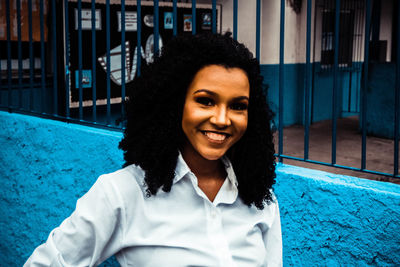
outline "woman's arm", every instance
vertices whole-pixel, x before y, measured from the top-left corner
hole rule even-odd
[[[101,176],[93,186],[82,198],[78,200],[75,210],[70,217],[63,221],[61,225],[53,230],[45,243],[37,247],[24,266],[96,266],[120,250],[122,241],[124,210],[120,197],[116,189],[110,182],[107,176]]]
[[[270,208],[272,212],[267,214],[272,215],[272,223],[270,227],[264,233],[263,237],[266,250],[266,266],[283,266],[282,257],[282,238],[281,227],[279,207],[278,202],[274,196],[274,202],[269,205],[273,206],[266,206],[265,209]]]

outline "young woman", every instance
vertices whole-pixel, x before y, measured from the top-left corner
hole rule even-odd
[[[110,174],[102,175],[89,191],[78,201],[76,209],[60,226],[51,232],[46,243],[38,247],[27,261],[26,266],[96,266],[114,254],[122,266],[282,266],[282,247],[279,208],[271,188],[275,180],[274,149],[270,127],[271,113],[266,103],[258,62],[244,45],[232,39],[229,34],[221,35],[207,35],[181,36],[173,39],[165,46],[160,57],[142,70],[142,75],[131,85],[127,114],[127,126],[120,147],[124,152],[125,165],[123,169]]]

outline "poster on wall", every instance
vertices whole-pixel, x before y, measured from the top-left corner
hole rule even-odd
[[[152,14],[147,14],[146,16],[145,14],[143,21],[144,21],[144,25],[148,27],[154,27],[154,18]]]
[[[91,77],[92,70],[82,70],[82,77],[81,84],[82,88],[91,88],[92,86],[92,75]],[[75,89],[79,89],[79,70],[76,70],[75,73]]]
[[[145,49],[145,57],[146,61],[148,64],[153,62],[154,60],[154,36],[152,33],[147,39]],[[159,38],[158,47],[159,51],[160,51],[163,45],[162,38],[160,34]]]
[[[84,30],[91,30],[92,28],[92,13],[91,9],[81,9],[81,29]],[[95,14],[95,29],[97,30],[101,30],[101,14],[99,9],[96,9]],[[75,9],[75,30],[78,30],[79,25],[78,24],[78,9]]]
[[[212,18],[211,13],[203,13],[202,15],[201,28],[204,30],[210,30],[211,28]]]
[[[137,12],[131,12],[127,11],[129,12],[125,12],[125,31],[128,32],[133,31],[137,31]],[[118,32],[121,32],[121,28],[122,22],[121,11],[117,12],[118,18]]]
[[[183,18],[183,31],[186,32],[191,32],[192,30],[192,15],[190,14],[185,14]]]
[[[173,13],[171,12],[164,12],[164,29],[173,29]]]
[[[118,45],[110,50],[110,77],[112,81],[116,84],[120,86],[122,83],[122,73],[123,71],[121,67],[122,66],[121,62],[122,54],[121,45]],[[131,66],[130,65],[130,43],[128,40],[125,44],[125,83],[129,83],[132,79],[130,73]],[[98,58],[98,60],[106,74],[107,74],[107,53]]]

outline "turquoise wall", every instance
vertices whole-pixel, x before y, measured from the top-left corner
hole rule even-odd
[[[22,266],[37,245],[46,241],[49,231],[60,224],[74,209],[76,200],[86,192],[101,174],[111,172],[119,168],[123,162],[122,153],[117,148],[121,133],[108,131],[33,117],[0,112],[0,178],[1,185],[0,192],[0,241],[0,266]]]
[[[369,67],[368,84],[366,92],[366,107],[367,133],[371,135],[388,138],[394,138],[394,125],[395,93],[396,65],[393,63],[371,63]]]
[[[46,240],[48,233],[73,211],[77,199],[88,190],[100,174],[110,172],[120,168],[123,161],[121,152],[117,147],[121,133],[22,115],[0,112],[0,144],[2,148],[0,152],[0,211],[2,215],[0,219],[0,266],[21,266],[37,246]],[[292,166],[279,164],[277,170],[277,183],[274,188],[280,204],[283,238],[284,266],[363,266],[367,265],[386,266],[400,266],[400,248],[400,186],[392,184],[339,175]],[[110,260],[103,266],[117,266],[116,261]]]
[[[306,64],[284,64],[284,112],[283,123],[285,127],[294,124],[304,124],[305,76]],[[328,120],[332,118],[333,80],[333,71],[322,70],[319,62],[311,65],[313,74],[312,83],[314,88],[311,94],[310,104],[310,109],[312,122],[316,122],[324,120]],[[338,72],[337,89],[337,109],[336,117],[343,117],[356,114],[359,108],[359,102],[360,80],[361,76],[359,63],[353,63],[358,66],[353,69],[343,69]],[[264,65],[261,65],[261,73],[264,78],[264,85],[268,85],[268,98],[271,108],[276,113],[275,122],[278,126],[279,116],[279,65],[275,64]]]

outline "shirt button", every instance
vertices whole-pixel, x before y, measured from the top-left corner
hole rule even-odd
[[[217,215],[215,210],[212,210],[211,213],[211,217],[213,218],[217,217],[215,216]]]

